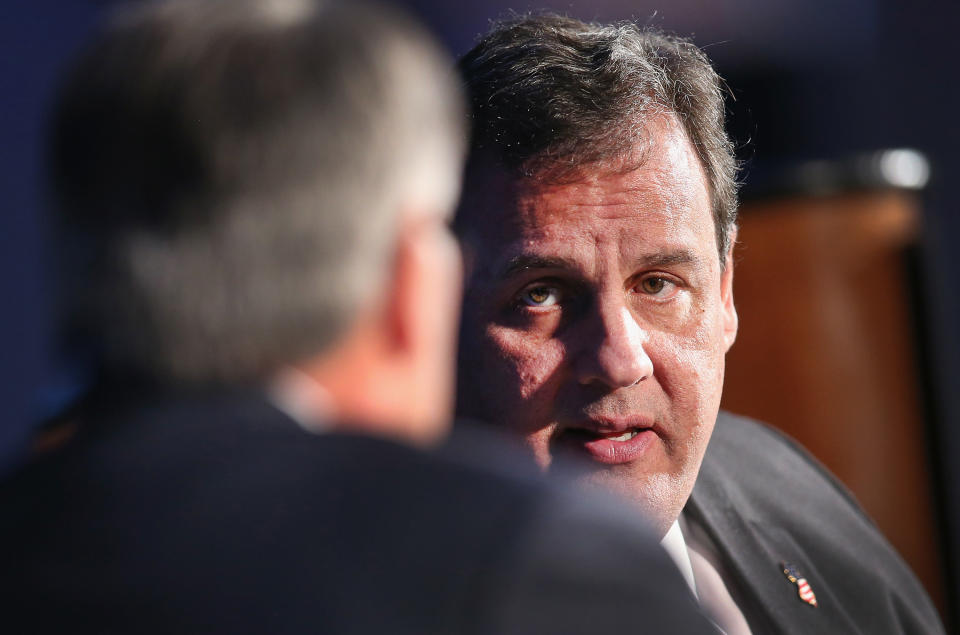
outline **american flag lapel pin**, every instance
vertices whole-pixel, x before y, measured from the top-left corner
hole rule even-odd
[[[797,586],[799,598],[812,606],[817,607],[817,602],[816,597],[807,580],[801,576],[799,572],[795,566],[786,562],[782,562],[781,567],[784,574],[791,583]]]

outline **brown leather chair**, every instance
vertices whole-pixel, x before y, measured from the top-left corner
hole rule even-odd
[[[735,262],[735,297],[740,319],[740,336],[729,354],[723,408],[772,423],[802,443],[851,489],[859,501],[911,566],[943,613],[944,593],[936,511],[928,451],[928,428],[923,409],[922,371],[917,353],[915,280],[905,265],[907,252],[917,247],[921,212],[918,190],[925,181],[923,157],[906,150],[864,156],[851,162],[806,164],[791,170],[759,198],[742,204]],[[896,173],[897,160],[907,172]]]

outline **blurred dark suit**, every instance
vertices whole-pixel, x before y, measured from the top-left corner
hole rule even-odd
[[[641,536],[621,513],[595,500],[577,502],[503,462],[489,470],[473,466],[484,461],[494,466],[510,450],[472,428],[461,426],[454,447],[472,452],[469,462],[362,436],[308,433],[256,392],[131,397],[118,404],[117,392],[101,402],[74,440],[0,486],[3,624],[17,633],[520,633],[709,632],[676,570],[651,540],[647,554],[636,548]]]

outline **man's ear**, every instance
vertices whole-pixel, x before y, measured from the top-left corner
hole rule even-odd
[[[403,215],[398,228],[389,288],[386,316],[390,345],[396,351],[408,351],[424,345],[432,348],[434,340],[443,341],[449,331],[453,334],[457,322],[462,276],[462,263],[456,242],[447,230],[442,214],[422,212]]]
[[[421,264],[418,255],[418,242],[415,227],[409,221],[402,221],[397,233],[392,266],[388,284],[387,304],[384,312],[386,343],[391,353],[403,354],[411,349],[416,338],[416,326],[418,322],[419,300],[421,280]]]
[[[736,338],[739,324],[739,320],[734,302],[733,285],[734,268],[733,259],[733,254],[736,243],[737,233],[735,228],[730,231],[730,247],[725,257],[725,265],[721,277],[721,294],[723,329],[723,334],[725,351],[729,351]]]
[[[402,420],[407,422],[407,437],[422,441],[434,441],[448,430],[453,404],[455,348],[462,272],[459,252],[455,241],[448,231],[442,214],[405,215],[398,229],[392,274],[385,313],[385,343],[391,371],[391,384],[400,387],[397,404],[402,404]]]

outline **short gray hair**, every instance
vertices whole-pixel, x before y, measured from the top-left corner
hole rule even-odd
[[[725,261],[737,215],[737,167],[732,144],[724,129],[723,83],[702,51],[688,40],[626,22],[610,25],[586,23],[567,17],[548,14],[521,17],[496,25],[459,63],[472,109],[472,161],[493,161],[519,177],[561,180],[574,174],[578,168],[610,159],[626,159],[643,134],[646,120],[653,114],[666,111],[677,115],[701,162],[708,180],[722,267]]]
[[[362,306],[384,290],[401,205],[418,204],[445,212],[455,203],[464,143],[464,108],[450,63],[419,26],[394,10],[351,3],[325,5],[313,0],[176,0],[128,8],[118,13],[75,68],[55,111],[52,140],[52,178],[69,250],[66,286],[81,291],[67,301],[77,323],[102,343],[107,363],[176,381],[221,382],[258,378],[279,366],[314,356],[337,339]]]

